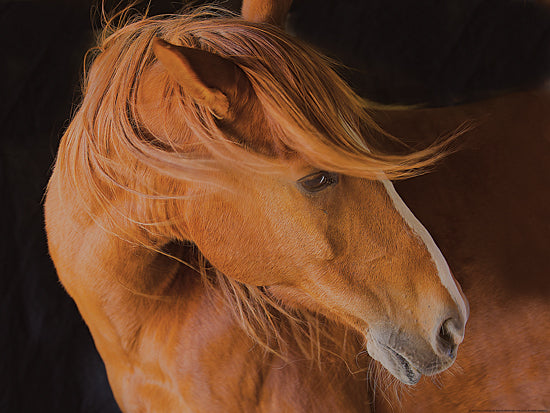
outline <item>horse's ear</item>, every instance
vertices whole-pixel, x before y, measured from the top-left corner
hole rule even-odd
[[[241,12],[243,19],[254,22],[264,22],[273,24],[280,27],[284,27],[285,20],[293,0],[243,0]]]
[[[196,102],[208,108],[218,118],[230,118],[230,97],[236,97],[239,79],[242,75],[241,69],[233,63],[226,59],[206,51],[174,45],[156,37],[153,41],[153,51],[157,59],[172,78],[184,89],[185,93],[192,97]]]

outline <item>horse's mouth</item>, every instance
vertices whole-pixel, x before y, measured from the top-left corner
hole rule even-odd
[[[413,385],[417,383],[420,379],[422,375],[407,359],[397,352],[390,347],[384,346],[389,353],[394,362],[392,367],[388,366],[385,366],[395,377],[405,384],[409,385]]]
[[[378,341],[371,334],[370,339],[367,339],[367,350],[371,357],[381,363],[383,367],[387,369],[393,376],[406,385],[413,385],[417,383],[423,375],[419,370],[419,368],[414,365],[404,356],[392,348]]]

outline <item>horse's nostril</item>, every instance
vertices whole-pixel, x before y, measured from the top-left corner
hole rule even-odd
[[[442,324],[439,330],[437,340],[438,338],[438,348],[441,353],[447,357],[454,358],[456,354],[457,345],[453,334],[450,330],[449,325],[454,321],[451,319],[446,319]]]

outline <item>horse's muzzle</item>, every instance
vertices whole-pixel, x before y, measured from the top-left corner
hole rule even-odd
[[[440,323],[438,327],[429,338],[407,332],[400,328],[386,328],[380,331],[370,330],[367,336],[367,350],[373,359],[378,361],[394,376],[405,384],[412,385],[417,383],[423,374],[430,376],[442,372],[452,365],[456,358],[458,346],[463,341],[464,331],[464,324],[459,317],[447,317]]]

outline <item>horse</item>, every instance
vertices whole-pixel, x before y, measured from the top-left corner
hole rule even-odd
[[[85,81],[83,102],[64,135],[46,195],[45,212],[49,249],[60,279],[86,321],[105,365],[115,398],[124,411],[358,411],[391,409],[398,395],[390,392],[379,398],[378,383],[386,374],[375,364],[365,371],[353,367],[364,350],[401,383],[423,389],[399,396],[407,411],[433,409],[464,399],[459,394],[465,375],[455,372],[448,392],[434,390],[422,376],[433,376],[449,368],[456,359],[469,315],[468,300],[454,277],[465,283],[477,300],[490,297],[471,280],[484,269],[468,272],[469,254],[452,272],[433,238],[398,195],[390,180],[420,175],[444,157],[449,140],[429,144],[416,151],[389,153],[384,148],[395,143],[393,135],[377,125],[368,106],[337,76],[329,60],[278,28],[286,9],[244,3],[242,19],[197,12],[182,15],[138,19],[104,37]],[[427,176],[433,186],[404,192],[452,253],[453,234],[445,234],[447,221],[429,216],[432,193],[443,193],[446,182]],[[398,115],[391,125],[407,124],[395,111],[375,113],[379,124]],[[464,369],[484,356],[471,349],[461,362]],[[533,379],[533,404],[542,405],[540,379]],[[544,326],[547,306],[532,321]],[[447,220],[458,205],[448,202]],[[457,231],[473,227],[466,219]],[[530,340],[525,337],[518,348],[525,350]],[[477,325],[477,334],[494,319]],[[473,235],[471,246],[481,246]]]

